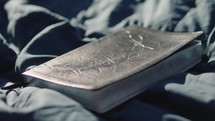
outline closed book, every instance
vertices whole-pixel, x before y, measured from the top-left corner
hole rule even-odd
[[[174,75],[185,71],[201,61],[201,55],[202,51],[201,47],[201,43],[195,40],[199,36],[201,35],[201,32],[180,33],[172,32],[162,32],[135,26],[130,26],[115,33],[106,36],[82,46],[35,67],[23,73],[26,83],[30,86],[34,86],[53,89],[58,91],[68,96],[77,101],[87,108],[100,113],[104,113],[133,97],[146,90],[155,84]]]

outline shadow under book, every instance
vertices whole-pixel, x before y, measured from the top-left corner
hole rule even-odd
[[[98,40],[85,45],[64,54],[23,73],[25,80],[25,82],[32,86],[54,89],[68,96],[77,101],[87,108],[100,113],[106,112],[149,88],[160,81],[185,71],[201,61],[201,55],[202,51],[200,42],[199,42],[194,39],[201,35],[201,32],[180,33],[162,32],[135,26],[130,26],[110,35],[103,37]]]

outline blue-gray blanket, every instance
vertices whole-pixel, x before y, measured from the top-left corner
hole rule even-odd
[[[35,87],[23,87],[6,90],[0,90],[0,121],[97,121],[101,120],[114,121],[184,121],[195,120],[204,121],[215,120],[215,65],[214,61],[215,53],[215,0],[0,0],[0,87],[6,86],[23,81],[21,74],[25,70],[38,65],[60,55],[96,39],[114,32],[122,28],[133,24],[147,28],[163,31],[182,32],[203,31],[202,40],[204,52],[203,60],[192,69],[184,73],[179,74],[154,86],[145,92],[104,114],[98,114],[88,110],[83,107],[77,102],[56,91],[48,89],[42,89]]]

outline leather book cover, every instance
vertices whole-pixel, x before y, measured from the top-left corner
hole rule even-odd
[[[90,108],[99,112],[103,112],[108,110],[118,104],[115,102],[121,103],[135,95],[130,95],[126,97],[127,92],[123,92],[123,88],[130,89],[132,94],[136,95],[139,91],[135,93],[131,91],[137,87],[134,82],[141,77],[144,82],[137,82],[142,83],[142,87],[137,88],[141,88],[150,83],[148,79],[145,79],[139,74],[138,78],[133,78],[136,73],[143,72],[147,73],[147,68],[155,68],[153,73],[161,68],[156,68],[156,64],[169,57],[185,45],[189,43],[203,33],[199,32],[181,33],[162,32],[135,26],[130,26],[110,35],[103,37],[98,40],[82,46],[31,69],[22,74],[26,77],[31,77],[31,79],[26,81],[33,84],[35,86],[41,86],[38,80],[42,80],[41,82],[48,82],[45,86],[49,88],[50,82],[57,85],[50,87],[70,96]],[[117,91],[126,96],[118,100],[113,98],[121,98],[117,96]],[[118,83],[123,83],[123,79],[127,81],[124,87],[117,87]],[[96,109],[100,102],[102,107],[101,109]],[[152,77],[155,81],[161,79],[157,77]],[[168,72],[164,74],[162,78],[168,76]],[[173,71],[169,70],[172,76]],[[136,86],[136,87],[132,87],[132,83]],[[191,56],[187,59],[193,58]],[[31,81],[33,77],[35,80]],[[126,79],[132,77],[132,79]],[[112,85],[113,89],[110,89]],[[88,95],[94,95],[91,97]],[[148,75],[153,75],[149,73]],[[115,97],[113,94],[114,91]],[[108,97],[109,94],[110,100]]]
[[[147,68],[160,61],[176,51],[183,46],[191,41],[195,38],[201,34],[199,33],[174,33],[162,32],[151,30],[140,28],[142,27],[131,26],[109,36],[102,38],[97,41],[93,42],[71,51],[63,55],[58,57],[24,73],[24,75],[32,76],[56,83],[73,87],[89,89],[96,89],[101,88],[110,84],[118,81],[124,78]]]

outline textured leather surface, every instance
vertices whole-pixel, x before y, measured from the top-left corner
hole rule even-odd
[[[188,43],[201,34],[201,32],[183,33],[173,33],[156,31],[142,28],[141,27],[131,26],[120,31],[114,34],[104,37],[97,41],[90,43],[47,62],[24,73],[24,74],[39,78],[56,83],[74,87],[89,89],[98,89],[118,81],[142,70],[143,70],[165,58],[183,46]]]

